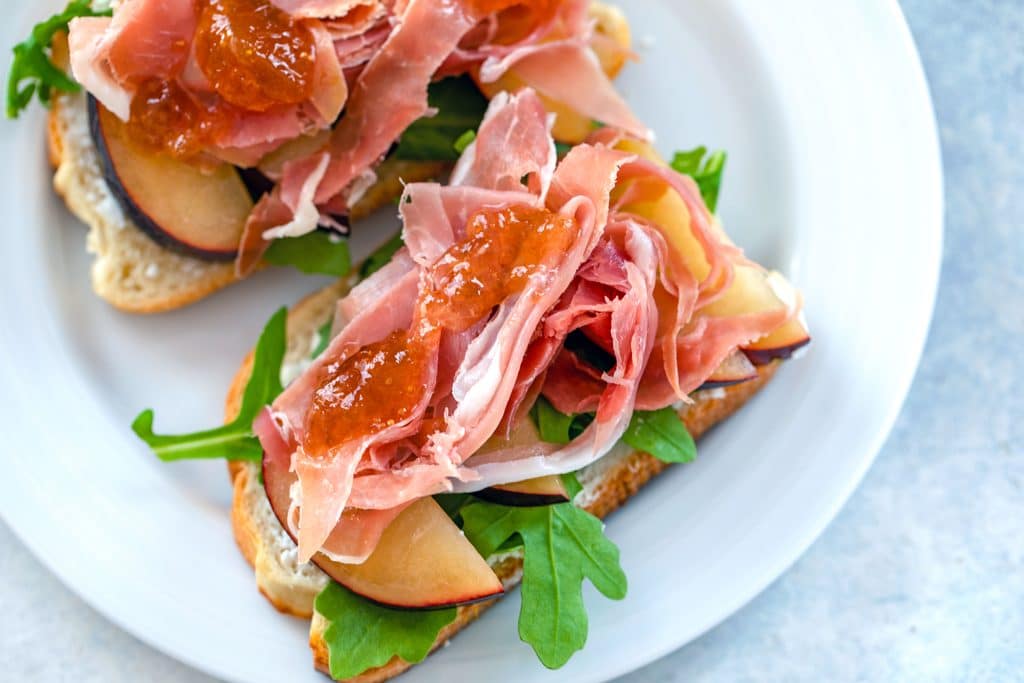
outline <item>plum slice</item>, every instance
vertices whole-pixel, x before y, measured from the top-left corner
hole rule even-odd
[[[481,490],[473,494],[478,498],[503,505],[515,507],[530,507],[550,505],[568,502],[570,498],[560,476],[550,475],[518,482],[500,485]]]
[[[125,124],[90,96],[89,101],[90,130],[100,156],[103,173],[113,194],[129,218],[158,244],[179,253],[210,261],[232,261],[236,256],[245,223],[254,206],[252,198],[236,169],[225,163],[207,171],[161,154],[147,152],[131,142]]]
[[[312,560],[328,576],[350,590],[374,602],[387,607],[412,610],[437,609],[483,601],[501,595],[504,589],[500,580],[456,525],[433,499],[428,497],[412,503],[385,529],[374,551],[364,563],[357,565],[338,563],[319,552]],[[296,477],[289,469],[289,450],[282,443],[280,448],[271,448],[265,452],[263,463],[264,485],[272,508],[283,528],[291,535],[287,520],[291,500],[289,490]]]
[[[313,560],[328,576],[358,594],[384,606],[402,609],[435,609],[474,603],[495,597],[503,593],[503,584],[461,531],[436,502],[430,497],[418,500],[401,513],[386,529],[373,553],[362,565],[344,565],[319,555]]]
[[[807,329],[801,319],[795,318],[790,320],[781,327],[743,349],[746,355],[754,365],[764,365],[776,360],[784,360],[789,358],[798,350],[809,344],[811,339]]]
[[[742,351],[733,351],[705,381],[699,389],[711,389],[727,387],[754,379],[758,376],[757,369]]]
[[[724,295],[710,304],[703,310],[709,315],[718,316],[744,315],[770,311],[782,308],[792,311],[798,304],[798,295],[792,285],[778,272],[765,270],[755,265],[740,265],[735,268],[734,281]],[[754,365],[762,365],[777,359],[789,358],[795,351],[810,342],[810,336],[801,316],[795,316],[767,335],[741,348]]]

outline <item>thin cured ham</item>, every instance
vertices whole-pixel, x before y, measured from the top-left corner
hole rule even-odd
[[[383,4],[378,0],[271,0],[276,7],[296,17],[307,18],[325,19],[356,26],[383,12]]]
[[[549,50],[535,50],[519,59],[509,70],[526,85],[554,100],[567,105],[579,113],[601,124],[613,127],[639,137],[648,138],[652,134],[635,116],[615,90],[589,46],[566,44]]]
[[[582,407],[595,411],[595,419],[587,429],[570,444],[554,452],[516,458],[507,458],[498,450],[469,458],[465,463],[463,475],[467,481],[455,486],[456,490],[476,490],[497,484],[574,471],[590,464],[611,450],[625,431],[632,416],[641,378],[646,367],[657,323],[657,314],[652,294],[658,271],[657,252],[649,236],[640,231],[630,230],[622,236],[624,253],[620,261],[621,269],[617,279],[623,294],[617,299],[595,304],[599,313],[610,316],[615,363],[614,369],[601,377],[600,383],[594,381],[594,372],[585,372],[581,378],[585,386],[595,390],[599,384],[602,390],[595,396],[588,396]]]
[[[69,23],[69,43],[71,70],[76,80],[121,120],[129,120],[135,88],[124,85],[115,77],[105,56],[105,38],[112,23],[112,19],[97,17],[79,17]]]
[[[345,510],[340,521],[324,541],[321,552],[334,561],[352,564],[361,563],[369,557],[387,526],[408,506],[400,505],[389,510],[363,510],[351,507]],[[263,464],[265,481],[272,482],[268,495],[272,502],[289,500],[296,478],[289,470],[292,449],[281,435],[280,428],[274,422],[269,410],[263,410],[252,427],[266,449]]]
[[[459,0],[411,0],[396,28],[364,69],[352,91],[346,114],[334,132],[329,146],[332,156],[332,162],[317,194],[317,202],[328,202],[341,192],[365,169],[380,159],[405,129],[428,112],[427,88],[435,72],[478,20]]]
[[[119,6],[113,18],[81,18],[73,20],[69,27],[69,44],[73,74],[101,103],[123,120],[129,120],[135,91],[141,83],[154,80],[175,82],[199,101],[215,98],[213,85],[202,72],[191,49],[197,28],[195,0],[129,0]],[[233,163],[243,161],[252,166],[282,142],[328,127],[340,114],[348,99],[348,87],[331,34],[320,21],[308,21],[304,26],[312,35],[316,57],[311,87],[312,95],[306,103],[278,106],[262,111],[236,111],[222,104],[234,113],[232,125],[222,129],[211,140],[209,152]],[[255,154],[244,155],[243,150],[256,150]]]
[[[307,98],[254,102],[247,92],[262,81],[258,69],[244,76],[246,88],[223,80],[248,68],[251,50],[233,53],[247,38],[213,33],[233,30],[230,19],[210,19],[210,12],[231,12],[230,3],[207,5],[207,0],[125,0],[116,7],[113,19],[86,18],[73,21],[70,30],[71,63],[76,78],[121,120],[132,120],[134,95],[147,87],[147,106],[164,107],[153,120],[191,120],[188,145],[174,147],[176,155],[249,167],[263,167],[281,148],[304,149],[304,157],[274,162],[276,190],[256,205],[246,228],[235,269],[243,275],[253,270],[272,238],[302,236],[350,209],[376,180],[374,169],[412,122],[435,113],[428,108],[428,84],[444,76],[468,74],[491,86],[500,98],[498,80],[509,74],[517,88],[531,87],[547,96],[544,104],[639,135],[647,133],[613,89],[594,52],[594,21],[588,15],[589,0],[544,3],[467,0],[272,0],[269,14],[292,35],[308,35],[306,47],[289,54],[316,54]],[[518,189],[519,179],[532,172],[529,189],[543,198],[554,170],[555,154],[548,136],[524,129],[520,141],[484,136],[496,148],[468,154],[460,172],[473,174],[466,184],[495,189]],[[522,165],[497,164],[508,175],[487,185],[477,182],[495,170],[482,167],[513,152]],[[549,130],[553,121],[539,101],[531,117]],[[197,106],[190,119],[179,112]],[[279,64],[278,57],[265,56],[268,64]],[[521,130],[493,120],[506,131]],[[317,139],[316,146],[293,144]],[[527,147],[529,140],[541,145],[540,150]]]
[[[449,491],[464,491],[576,470],[607,454],[621,438],[635,410],[663,408],[699,386],[739,346],[771,331],[794,313],[783,305],[745,315],[736,293],[753,269],[715,225],[692,181],[634,153],[599,144],[574,147],[543,183],[549,163],[550,129],[536,94],[528,90],[493,103],[476,139],[457,166],[454,185],[410,184],[401,203],[407,249],[339,302],[336,325],[341,329],[321,357],[273,403],[275,430],[265,448],[291,444],[293,526],[304,558],[327,546],[332,538],[373,539],[380,517],[367,515],[367,530],[357,528],[363,523],[348,510],[388,512],[423,496]],[[442,323],[426,315],[439,274],[462,272],[456,254],[478,236],[480,214],[514,208],[571,220],[573,239],[566,247],[536,252],[526,284],[498,300],[472,324],[438,334],[427,331],[430,352],[416,405],[386,427],[333,445],[325,453],[307,454],[299,444],[310,435],[310,407],[332,379],[331,373],[366,345],[399,332],[412,335]],[[567,446],[542,443],[526,412],[541,394],[563,413],[593,413],[591,424]],[[661,225],[647,206],[671,193],[685,209],[678,225]],[[606,356],[607,365],[597,368],[568,342],[577,334]],[[518,146],[499,156],[479,156],[479,150],[496,150],[510,141]],[[693,271],[696,255],[676,252],[683,245],[699,251],[701,267]],[[502,221],[485,229],[504,230]]]
[[[126,0],[114,15],[105,38],[105,57],[114,76],[122,83],[138,82],[150,78],[173,78],[188,59],[192,36],[196,29],[196,13],[194,0]]]
[[[471,186],[497,190],[524,191],[524,177],[533,184],[532,189],[542,201],[546,197],[557,162],[556,148],[550,135],[553,119],[537,98],[527,98],[517,106],[509,106],[511,96],[507,93],[501,93],[492,100],[489,108],[491,115],[486,116],[476,140],[468,146],[452,173],[451,184]]]
[[[548,196],[548,207],[573,218],[579,231],[575,244],[563,257],[551,274],[552,280],[543,291],[508,302],[497,310],[487,328],[469,350],[461,373],[456,379],[454,390],[459,405],[449,417],[446,431],[431,437],[430,449],[456,453],[456,460],[462,462],[478,450],[498,429],[516,387],[522,360],[545,313],[557,303],[600,238],[605,226],[610,192],[619,168],[629,157],[610,150],[596,150],[592,155],[582,148],[576,148],[556,171],[552,183],[555,188],[573,187],[575,180],[563,176],[573,175],[583,166],[571,157],[587,156],[587,173],[594,181],[584,192],[571,196],[567,194]],[[511,101],[510,106],[529,106],[535,95],[527,91]],[[527,117],[511,117],[510,122],[528,121]],[[495,110],[491,115],[497,118],[503,113]]]

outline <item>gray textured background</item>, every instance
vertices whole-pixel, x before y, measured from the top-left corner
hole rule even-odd
[[[902,0],[922,54],[938,111],[946,167],[947,233],[938,309],[920,371],[896,428],[866,480],[830,528],[786,575],[734,617],[682,650],[624,679],[632,681],[1024,681],[1024,437],[1022,388],[1024,374],[1024,0]],[[199,683],[211,680],[152,650],[111,625],[59,584],[0,524],[0,680],[106,682],[147,680],[180,683]]]

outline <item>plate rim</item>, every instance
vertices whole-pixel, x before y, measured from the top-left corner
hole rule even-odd
[[[815,542],[820,539],[860,486],[891,435],[895,424],[902,412],[919,369],[934,320],[941,275],[945,240],[945,170],[937,115],[930,83],[918,48],[905,13],[897,0],[884,0],[900,33],[900,47],[914,72],[914,77],[923,87],[927,116],[929,147],[934,163],[933,168],[936,193],[931,199],[935,204],[938,220],[932,227],[935,257],[931,259],[926,298],[928,312],[919,330],[915,330],[917,337],[914,354],[915,359],[904,373],[899,388],[894,394],[900,397],[898,401],[893,401],[883,421],[884,427],[876,431],[867,455],[859,464],[856,474],[846,481],[845,490],[833,500],[831,505],[807,531],[802,539],[775,569],[763,573],[764,577],[748,595],[741,595],[730,600],[720,616],[692,629],[690,634],[681,636],[677,645],[652,648],[645,654],[646,663],[619,667],[607,680],[631,673],[679,651],[733,617],[783,577],[808,551]]]
[[[632,671],[677,650],[700,635],[706,633],[733,615],[777,580],[801,557],[834,519],[859,485],[889,436],[906,400],[919,366],[933,318],[941,271],[944,235],[943,163],[935,109],[922,62],[904,13],[896,0],[877,0],[887,7],[899,31],[900,41],[897,46],[913,71],[913,77],[922,84],[928,116],[929,153],[933,156],[932,171],[937,182],[934,195],[927,200],[937,211],[938,220],[931,227],[936,244],[927,276],[927,312],[920,330],[916,330],[915,361],[909,365],[897,383],[899,400],[893,400],[883,420],[884,428],[877,431],[871,440],[872,444],[858,464],[856,475],[846,480],[842,495],[836,496],[829,506],[805,532],[801,542],[790,547],[785,559],[770,570],[763,572],[763,578],[749,594],[729,596],[721,601],[725,606],[719,610],[720,616],[681,635],[678,642],[647,649],[639,660],[635,657],[623,658],[621,667],[608,667],[607,672],[614,676]],[[153,648],[202,671],[224,677],[225,672],[211,668],[203,662],[165,643],[157,642],[135,628],[112,607],[85,588],[70,568],[53,558],[42,542],[29,537],[11,520],[17,517],[6,508],[4,500],[0,497],[0,514],[21,543],[69,589],[112,623]]]

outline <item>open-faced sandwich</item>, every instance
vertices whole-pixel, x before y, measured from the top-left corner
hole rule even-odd
[[[450,184],[409,183],[401,197],[402,240],[368,261],[357,284],[343,281],[274,316],[229,393],[226,427],[187,436],[156,436],[151,411],[142,413],[132,427],[161,458],[224,457],[232,461],[235,536],[241,551],[255,567],[258,588],[281,611],[310,618],[315,666],[339,680],[382,681],[420,661],[516,584],[523,585],[518,633],[547,667],[559,667],[586,644],[587,620],[581,593],[584,578],[612,600],[625,596],[627,580],[600,520],[667,466],[695,458],[694,439],[736,410],[771,378],[782,361],[809,342],[798,295],[784,277],[751,261],[730,241],[710,208],[717,194],[722,164],[700,163],[701,154],[679,155],[670,166],[644,140],[610,128],[593,131],[585,144],[559,151],[551,135],[552,118],[533,89],[493,97],[483,123],[452,172]]]
[[[96,292],[117,307],[132,312],[158,312],[185,305],[239,279],[264,263],[295,266],[305,271],[343,275],[350,265],[344,236],[352,221],[396,199],[404,182],[442,176],[471,138],[492,95],[531,86],[556,116],[555,137],[565,143],[582,142],[597,122],[643,136],[645,131],[609,83],[630,56],[629,27],[619,11],[588,0],[119,0],[72,0],[63,12],[36,26],[28,40],[16,46],[7,99],[8,116],[16,116],[37,96],[52,107],[49,132],[56,187],[74,213],[91,227],[87,248],[96,255],[91,275]]]

